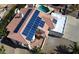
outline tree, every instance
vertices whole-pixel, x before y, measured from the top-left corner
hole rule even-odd
[[[70,54],[72,52],[69,52],[69,47],[68,47],[64,45],[63,45],[56,46],[56,49],[54,49],[57,53],[58,54]]]
[[[59,54],[79,54],[79,47],[77,43],[75,41],[73,45],[70,44],[69,47],[65,45],[62,45],[56,46],[56,49],[53,49]]]
[[[74,42],[74,43],[73,47],[72,45],[70,45],[70,49],[71,49],[73,54],[79,54],[79,48],[78,43]]]

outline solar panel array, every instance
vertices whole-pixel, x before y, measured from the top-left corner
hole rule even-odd
[[[26,36],[26,40],[27,38],[30,42],[32,40],[33,36],[34,34],[35,36],[36,30],[38,26],[43,27],[45,22],[40,19],[42,18],[38,17],[39,12],[40,11],[36,10],[29,22],[25,28],[22,34]]]
[[[21,26],[23,24],[27,17],[30,13],[32,10],[33,9],[28,9],[28,10],[22,19],[18,25],[15,29],[15,30],[13,31],[17,33]]]

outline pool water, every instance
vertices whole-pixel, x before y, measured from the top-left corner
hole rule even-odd
[[[39,10],[46,13],[50,11],[49,8],[44,6],[45,5],[40,5],[38,8]]]

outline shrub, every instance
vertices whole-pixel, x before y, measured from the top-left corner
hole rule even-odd
[[[5,54],[5,49],[3,45],[0,47],[0,54]]]

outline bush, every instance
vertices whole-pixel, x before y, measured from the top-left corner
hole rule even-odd
[[[38,47],[35,46],[30,52],[33,54],[42,54],[40,53],[41,49],[42,48]]]
[[[59,54],[79,54],[79,48],[78,43],[74,42],[74,44],[72,46],[70,43],[69,47],[65,45],[61,45],[57,46],[56,47],[55,51]]]
[[[54,49],[57,53],[58,54],[70,54],[72,52],[69,52],[69,47],[68,47],[64,45],[63,45],[56,46],[56,49]]]
[[[5,49],[3,45],[0,47],[0,54],[5,54]]]

